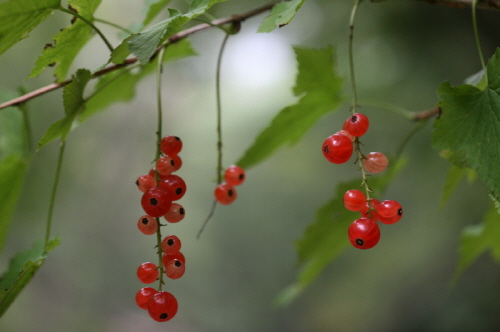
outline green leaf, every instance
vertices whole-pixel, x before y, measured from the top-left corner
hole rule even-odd
[[[444,206],[451,196],[465,175],[466,176],[471,170],[466,168],[462,168],[452,164],[449,169],[446,179],[443,191],[440,202],[440,208],[444,207]]]
[[[347,248],[350,246],[347,236],[347,230],[349,226],[355,219],[359,217],[359,213],[346,210],[343,204],[343,195],[348,190],[359,187],[360,179],[339,184],[336,189],[335,195],[317,211],[314,222],[308,226],[301,238],[296,244],[299,260],[299,264],[302,268],[298,275],[296,282],[288,287],[280,293],[276,299],[275,303],[281,306],[289,304],[310,284],[314,281],[327,266]],[[388,185],[401,170],[406,163],[404,160],[398,160],[388,169],[384,175],[370,179],[370,187],[377,193],[383,192]]]
[[[60,4],[60,0],[10,0],[0,3],[0,55],[8,49],[21,40],[27,37],[29,32],[41,23],[58,8]]]
[[[319,50],[294,47],[298,63],[298,73],[295,86],[293,90],[295,95],[301,97],[297,104],[286,107],[278,113],[269,126],[262,131],[254,142],[236,164],[247,169],[261,162],[268,157],[284,144],[296,144],[312,126],[326,113],[337,110],[342,101],[341,90],[342,80],[334,70],[334,56],[332,47]]]
[[[488,86],[483,90],[470,85],[462,85],[454,88],[448,83],[441,84],[438,92],[440,101],[439,105],[442,111],[440,118],[435,121],[432,143],[435,148],[446,150],[450,150],[453,155],[460,156],[463,162],[452,161],[458,166],[466,166],[475,170],[480,178],[486,183],[491,193],[497,201],[500,197],[500,172],[496,171],[500,163],[500,107],[500,48],[490,60],[487,67]]]
[[[129,41],[136,35],[131,35],[124,39],[120,45],[115,48],[111,54],[109,62],[117,64],[122,64],[130,54],[129,45]]]
[[[11,261],[8,269],[0,279],[0,317],[2,316],[23,289],[28,283],[37,271],[43,264],[48,252],[52,251],[60,243],[58,239],[54,239],[49,241],[47,248],[44,248],[44,241],[39,241],[34,245],[32,249],[18,253]]]
[[[146,16],[142,24],[143,27],[148,25],[171,1],[172,0],[149,0],[145,2],[147,7],[148,8]]]
[[[54,73],[59,83],[64,80],[71,65],[76,56],[92,35],[93,29],[81,20],[77,19],[76,22],[62,30],[54,36],[54,45],[46,47],[37,60],[34,67],[29,76],[30,77],[37,77],[48,65],[56,65]],[[93,22],[93,14],[102,0],[70,0],[69,5],[78,12],[78,14]]]
[[[291,0],[293,1],[284,2],[276,4],[272,9],[270,15],[263,21],[258,30],[258,32],[270,32],[274,30],[279,27],[289,24],[292,19],[293,19],[297,12],[305,1],[306,0]]]

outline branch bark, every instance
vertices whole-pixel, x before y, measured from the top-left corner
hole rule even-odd
[[[191,35],[200,31],[208,29],[213,27],[231,23],[240,23],[249,18],[270,10],[278,3],[282,1],[278,0],[246,12],[211,21],[211,24],[203,23],[184,30],[177,33],[168,38],[167,44],[174,43]],[[71,79],[58,83],[53,83],[6,102],[0,104],[0,110],[4,108],[17,105],[28,101],[44,94],[62,87],[72,82],[72,80]],[[95,78],[130,65],[138,61],[138,57],[132,57],[127,59],[121,64],[112,65],[94,73],[92,78]],[[155,52],[152,58],[155,57],[161,48],[160,46]]]

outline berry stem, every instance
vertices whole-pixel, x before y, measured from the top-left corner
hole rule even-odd
[[[111,26],[131,35],[135,33],[134,32],[130,30],[115,23],[102,19],[94,17],[94,21],[98,22]]]
[[[351,111],[353,115],[356,112],[357,102],[357,96],[355,78],[354,66],[353,45],[354,20],[359,5],[362,0],[356,0],[353,6],[350,17],[349,26],[349,35],[348,50],[349,64],[351,84],[352,94],[352,98]]]
[[[474,33],[476,43],[481,63],[484,73],[487,82],[487,72],[485,63],[484,58],[482,52],[479,36],[477,25],[476,13],[476,9],[478,1],[479,0],[473,0],[472,5],[472,17]]]
[[[217,200],[214,199],[209,213],[197,234],[197,239],[199,239],[206,226],[208,222],[212,217],[215,211],[215,209],[217,205]]]

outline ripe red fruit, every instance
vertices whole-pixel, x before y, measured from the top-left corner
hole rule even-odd
[[[346,136],[352,141],[354,141],[355,137],[348,132],[347,130],[343,129],[339,131],[335,134],[341,134]]]
[[[346,136],[342,134],[335,134],[328,137],[324,142],[322,148],[323,154],[327,160],[335,164],[341,164],[347,161],[351,158],[353,151],[353,145],[351,140]]]
[[[167,155],[166,156],[160,157],[156,162],[156,170],[162,175],[168,175],[175,171],[176,171],[177,167],[173,158]]]
[[[178,310],[178,303],[175,297],[171,293],[164,291],[160,291],[153,295],[148,299],[147,306],[149,315],[155,320],[159,322],[164,322],[169,320],[173,318],[176,314]]]
[[[158,292],[153,288],[149,287],[144,287],[137,292],[135,298],[136,304],[142,309],[146,310],[148,309],[147,304],[149,297],[150,297]]]
[[[363,114],[359,113],[355,113],[344,122],[342,129],[347,130],[350,134],[354,136],[359,137],[365,134],[368,129],[369,125],[369,121],[367,117]]]
[[[373,221],[377,221],[379,220],[378,211],[377,211],[380,204],[380,201],[376,199],[372,198],[371,198],[369,202],[368,201],[366,202],[364,207],[360,210],[360,213],[361,217],[364,217],[372,219]]]
[[[162,257],[162,262],[164,267],[166,267],[166,266],[171,260],[176,259],[182,262],[183,263],[185,263],[185,258],[183,254],[179,251],[174,253],[168,254],[164,254]]]
[[[182,205],[181,205],[177,203],[172,203],[170,210],[164,215],[164,217],[168,222],[172,223],[176,223],[184,219],[185,215],[185,210]]]
[[[143,192],[144,192],[152,188],[156,187],[156,181],[153,174],[153,176],[152,176],[148,174],[140,176],[139,176],[136,181],[136,184],[139,190]]]
[[[242,184],[244,182],[245,178],[245,173],[244,169],[236,165],[230,165],[225,171],[224,176],[225,182],[233,186],[237,186]]]
[[[174,164],[174,172],[178,170],[182,167],[182,160],[178,155],[174,155],[169,157],[173,158],[172,159]]]
[[[186,185],[184,180],[180,177],[176,175],[171,174],[164,177],[164,179],[159,182],[159,187],[165,189],[169,194],[172,201],[180,200],[184,195],[186,191]]]
[[[147,235],[151,235],[156,233],[158,229],[158,223],[155,218],[148,215],[144,215],[139,218],[139,219],[137,224],[138,228],[143,234]]]
[[[163,239],[161,244],[162,250],[166,255],[173,254],[179,252],[179,251],[181,247],[181,242],[179,238],[177,236],[173,235],[169,235]]]
[[[221,204],[226,205],[228,205],[232,203],[237,197],[237,193],[235,189],[232,185],[225,183],[220,183],[216,188],[214,192],[215,199]]]
[[[389,162],[387,157],[382,153],[378,152],[372,152],[367,155],[366,155],[364,160],[363,161],[364,168],[369,172],[372,173],[379,173],[383,171],[387,168]]]
[[[344,195],[343,199],[345,208],[348,210],[353,211],[359,211],[363,209],[366,205],[367,202],[365,194],[359,190],[348,190]]]
[[[386,200],[379,204],[377,209],[378,217],[381,222],[387,224],[392,224],[397,222],[401,219],[403,214],[403,210],[401,206],[397,201],[391,200]]]
[[[168,277],[172,279],[178,279],[184,275],[185,271],[185,263],[184,263],[177,259],[171,259],[165,266],[165,272],[167,276]]]
[[[137,270],[137,276],[140,281],[144,283],[149,284],[154,282],[158,279],[159,275],[159,272],[157,267],[154,263],[148,262],[141,264]]]
[[[167,136],[162,138],[160,142],[160,149],[163,154],[167,155],[172,156],[176,155],[181,151],[183,144],[180,138],[175,136]]]
[[[153,217],[160,217],[166,214],[169,210],[172,204],[172,200],[169,194],[166,190],[162,188],[157,187],[148,190],[144,193],[141,200],[141,204],[145,212],[149,215]]]
[[[361,249],[368,249],[373,247],[379,242],[380,238],[380,230],[377,224],[374,220],[367,218],[361,218],[354,221],[349,227],[348,232],[348,236],[349,240],[354,247]]]

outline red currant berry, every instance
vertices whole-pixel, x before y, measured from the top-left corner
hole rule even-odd
[[[227,205],[231,204],[237,197],[237,193],[235,189],[232,185],[225,183],[220,183],[216,188],[214,194],[215,198],[220,204]]]
[[[388,163],[388,159],[383,153],[377,152],[372,152],[367,155],[366,155],[364,161],[363,159],[363,164],[366,170],[371,173],[379,173],[383,171],[387,168],[389,161]]]
[[[185,271],[185,264],[181,262],[181,261],[177,259],[174,259],[169,261],[165,267],[165,272],[167,276],[168,277],[172,279],[178,279],[184,275]]]
[[[165,176],[170,174],[176,170],[175,160],[171,157],[167,155],[162,157],[161,157],[157,160],[156,165],[156,169],[159,173],[160,174]]]
[[[140,308],[146,310],[148,309],[147,304],[149,297],[150,297],[158,292],[153,288],[149,287],[144,287],[137,292],[135,297],[136,303]]]
[[[149,215],[153,217],[160,217],[166,214],[169,210],[172,204],[172,200],[169,194],[166,190],[162,188],[157,187],[147,190],[143,195],[141,200],[141,204],[145,212]]]
[[[152,188],[156,187],[156,181],[154,177],[148,174],[147,175],[143,175],[137,178],[136,183],[137,186],[140,191],[144,192]]]
[[[368,129],[369,125],[369,121],[367,117],[363,114],[359,113],[355,113],[345,121],[343,126],[342,129],[347,130],[350,134],[354,136],[359,137],[365,134]]]
[[[149,315],[156,321],[160,322],[164,322],[169,320],[173,318],[176,314],[178,310],[178,303],[175,297],[171,293],[164,291],[160,291],[148,298],[147,306]]]
[[[156,167],[152,167],[149,173],[149,175],[150,175],[155,178],[156,178],[156,174],[155,173]],[[159,179],[163,179],[165,176],[159,173],[158,172]]]
[[[359,211],[363,209],[366,205],[367,202],[366,197],[362,191],[358,190],[348,190],[344,195],[343,199],[345,208],[348,210],[353,211]]]
[[[335,134],[341,134],[346,136],[352,141],[350,142],[354,141],[355,137],[352,135],[346,130],[343,129],[339,131]]]
[[[236,165],[233,165],[228,167],[225,171],[224,176],[225,182],[233,186],[237,186],[242,184],[244,182],[245,178],[245,171],[240,167]]]
[[[175,136],[165,136],[167,137],[163,137],[160,143],[160,149],[163,154],[167,155],[172,156],[176,155],[181,151],[183,144],[180,138]]]
[[[374,220],[367,218],[361,218],[354,221],[349,227],[348,232],[348,236],[349,240],[354,247],[361,249],[368,249],[373,247],[379,242],[380,236],[380,230],[377,224]]]
[[[397,222],[401,219],[403,214],[403,210],[401,206],[397,201],[391,200],[386,200],[378,205],[377,211],[379,219],[382,223],[388,224],[392,224]]]
[[[159,275],[159,272],[157,267],[154,263],[148,262],[141,264],[137,270],[137,275],[139,280],[144,283],[149,284],[154,282],[158,279]]]
[[[183,263],[185,263],[185,256],[179,251],[174,253],[168,254],[164,254],[162,257],[162,262],[165,268],[169,261],[176,259],[182,262]]]
[[[371,198],[369,202],[368,201],[366,202],[364,207],[360,210],[361,217],[364,217],[372,219],[374,221],[378,221],[379,219],[378,213],[377,211],[380,204],[380,201],[376,199],[372,198]]]
[[[138,228],[143,234],[147,235],[151,235],[156,233],[158,229],[158,223],[155,218],[148,215],[144,215],[139,218],[139,219],[137,224]]]
[[[174,163],[174,172],[178,170],[182,167],[182,159],[177,155],[176,155],[171,156],[171,157]]]
[[[165,178],[159,182],[159,187],[165,189],[169,194],[172,200],[172,201],[176,201],[182,198],[184,195],[186,191],[186,185],[183,179],[180,177],[176,175],[170,174],[172,175],[165,176]]]
[[[182,205],[181,205],[177,203],[172,203],[170,210],[164,215],[164,217],[168,222],[172,223],[176,223],[184,219],[185,215],[185,210]]]
[[[170,236],[165,237],[162,242],[161,245],[163,252],[168,255],[173,254],[180,251],[181,246],[181,242],[179,238],[177,236],[173,235],[168,235]]]
[[[353,145],[351,140],[347,136],[340,134],[335,134],[328,137],[324,142],[322,148],[323,154],[327,160],[335,164],[341,164],[349,160],[352,155],[353,151]]]

